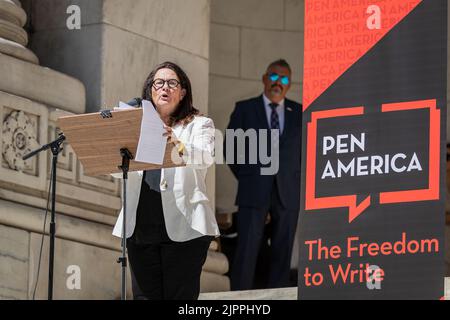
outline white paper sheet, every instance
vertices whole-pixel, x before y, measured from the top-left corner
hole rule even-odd
[[[147,100],[142,101],[143,112],[140,135],[135,161],[161,165],[163,162],[167,141],[167,137],[162,135],[167,131],[164,128],[164,124],[151,102]]]
[[[113,111],[119,111],[131,109],[134,109],[135,107],[129,105],[121,101],[119,103],[119,107],[115,107],[114,106]]]

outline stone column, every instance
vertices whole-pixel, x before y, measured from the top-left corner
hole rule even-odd
[[[38,59],[34,53],[24,46],[28,43],[28,35],[22,27],[26,21],[26,12],[22,9],[19,1],[3,0],[0,3],[0,52],[31,63],[38,64]]]
[[[38,59],[34,53],[25,47],[28,43],[28,36],[23,27],[26,21],[26,13],[22,8],[19,1],[5,0],[0,0],[0,75],[0,90],[13,94],[33,99],[61,109],[77,113],[84,112],[85,108],[85,97],[83,85],[78,81],[65,75],[46,68],[40,67]],[[42,79],[46,80],[44,83]]]

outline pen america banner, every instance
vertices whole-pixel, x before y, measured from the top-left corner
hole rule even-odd
[[[300,253],[298,283],[299,299],[440,299],[444,294],[444,254],[446,142],[447,10],[447,0],[305,0],[305,32],[303,122],[302,191],[300,221]]]

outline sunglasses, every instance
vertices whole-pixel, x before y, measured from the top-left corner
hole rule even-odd
[[[272,73],[269,75],[269,79],[273,82],[275,82],[281,78],[280,82],[284,85],[288,85],[290,82],[289,77],[287,76],[281,76],[276,73]]]

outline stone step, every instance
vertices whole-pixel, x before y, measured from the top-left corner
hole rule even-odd
[[[202,271],[201,276],[200,282],[201,286],[200,285],[202,294],[203,293],[212,292],[230,292],[230,281],[228,277],[226,276],[213,273],[206,271]],[[208,299],[210,298],[205,298]]]
[[[250,290],[240,291],[216,292],[201,293],[198,300],[297,300],[297,287],[291,287],[289,288],[267,289]]]
[[[203,267],[203,270],[221,275],[227,273],[229,269],[229,265],[227,257],[222,253],[209,250],[208,249],[208,253],[207,258]]]
[[[266,289],[239,291],[215,292],[201,293],[198,300],[297,300],[297,287],[291,287],[289,288]],[[445,277],[445,300],[450,300],[450,277]]]

